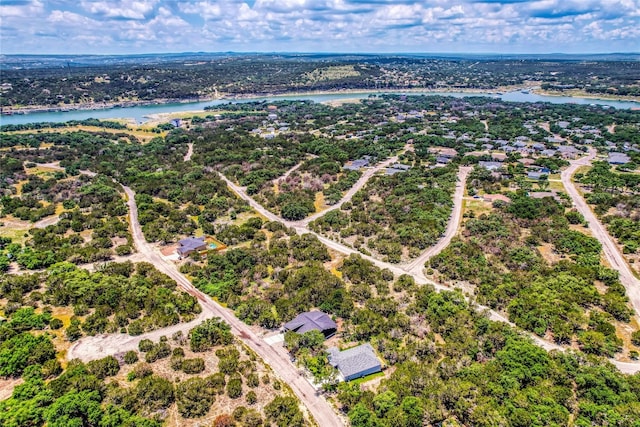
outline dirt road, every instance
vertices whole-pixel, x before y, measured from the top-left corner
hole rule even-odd
[[[138,344],[144,339],[149,339],[156,342],[163,336],[170,338],[174,333],[180,331],[186,336],[191,329],[197,326],[205,320],[214,317],[214,313],[204,308],[197,318],[187,323],[183,323],[163,328],[136,336],[118,333],[93,336],[87,336],[75,342],[69,349],[67,353],[67,359],[79,359],[85,362],[102,358],[107,356],[132,350],[138,350]]]
[[[188,150],[183,159],[184,162],[191,160],[191,158],[193,154],[193,143],[188,143]]]
[[[444,236],[433,246],[429,248],[418,257],[405,266],[407,270],[417,274],[421,273],[427,260],[438,254],[449,245],[452,239],[456,234],[460,224],[462,216],[463,199],[467,176],[473,167],[460,167],[453,199],[454,204],[451,216],[448,222]]]
[[[570,166],[562,172],[561,177],[562,182],[569,195],[572,199],[575,207],[585,218],[595,238],[599,240],[602,245],[603,252],[611,267],[619,272],[620,281],[626,289],[626,293],[629,298],[635,312],[636,318],[640,323],[640,281],[635,277],[612,237],[609,234],[604,226],[598,219],[582,196],[580,194],[572,181],[572,177],[576,170],[581,166],[589,166],[596,155],[596,151],[592,149],[588,155],[579,159],[570,162]]]

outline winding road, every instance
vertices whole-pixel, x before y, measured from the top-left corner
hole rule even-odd
[[[592,148],[588,155],[570,162],[570,166],[561,173],[561,180],[576,208],[584,217],[588,224],[595,238],[599,240],[602,245],[603,252],[607,260],[613,269],[619,272],[619,278],[625,289],[635,312],[635,316],[640,325],[640,281],[634,275],[621,252],[613,239],[591,209],[576,187],[572,180],[573,175],[580,166],[590,166],[592,161],[596,155],[596,151]]]
[[[284,223],[287,227],[293,227],[298,234],[307,233],[314,235],[324,244],[331,249],[347,255],[356,254],[369,261],[380,268],[388,269],[397,275],[407,274],[413,277],[417,284],[430,284],[438,291],[452,291],[450,287],[444,286],[425,277],[423,270],[423,264],[413,261],[407,265],[398,265],[385,262],[361,253],[354,249],[343,244],[330,239],[311,230],[302,222],[287,221],[270,212],[250,197],[244,190],[221,175],[221,177],[229,187],[261,214],[270,220]],[[426,261],[447,246],[457,231],[461,217],[464,189],[469,169],[461,168],[458,175],[459,179],[454,197],[454,209],[444,237],[437,245],[439,249],[428,248],[418,259]],[[532,333],[520,329],[503,315],[485,306],[474,304],[477,311],[486,312],[491,320],[507,323],[530,337],[536,345],[548,351],[566,351],[567,348],[546,340]],[[625,374],[634,374],[640,371],[640,362],[624,362],[613,359],[608,360]],[[361,182],[359,188],[361,188],[367,182]],[[344,199],[341,203],[348,201],[351,197]],[[589,161],[591,159],[580,159]],[[576,168],[582,164],[577,164]]]
[[[195,288],[186,277],[179,272],[174,264],[166,260],[144,239],[139,222],[135,194],[129,187],[123,186],[127,198],[133,239],[140,253],[159,270],[171,277],[186,291],[198,299],[203,309],[201,317],[214,316],[219,317],[229,324],[233,333],[261,357],[285,383],[287,383],[312,415],[320,426],[340,426],[345,424],[332,407],[298,372],[297,368],[290,362],[288,352],[282,347],[269,345],[254,333],[248,326],[234,316],[233,312],[222,307],[206,295]],[[414,278],[418,284],[431,284],[438,290],[452,290],[426,278],[422,270],[425,262],[446,247],[455,235],[460,223],[465,182],[470,169],[461,167],[454,197],[454,208],[445,234],[435,247],[430,248],[413,261],[403,266],[387,263],[372,257],[364,255],[352,248],[318,234],[308,228],[309,222],[348,201],[358,192],[375,173],[397,161],[397,156],[389,159],[366,171],[358,181],[336,205],[320,213],[301,221],[286,221],[266,209],[246,193],[245,189],[228,180],[224,175],[220,175],[230,189],[268,220],[281,222],[301,233],[313,234],[329,248],[346,255],[357,254],[370,261],[380,268],[387,268],[397,275],[408,274]],[[571,167],[562,173],[562,180],[578,208],[583,214],[590,224],[599,224],[586,204],[570,181],[571,176],[580,165],[588,164],[595,154],[593,153],[585,158],[572,162]],[[640,371],[640,363],[622,362],[609,359],[621,372],[632,374]],[[565,351],[563,347],[526,332],[537,345],[548,350]],[[516,326],[501,314],[483,306],[475,305],[476,309],[483,311],[493,320]],[[614,267],[623,266],[628,268],[614,244],[612,250],[605,250],[606,257],[612,256]],[[80,341],[85,344],[76,344],[70,354],[77,354],[79,347],[101,337],[87,337]],[[599,240],[613,244],[601,225],[603,234]],[[117,346],[108,346],[107,351],[118,352],[122,349]],[[625,286],[629,286],[629,278],[625,276]],[[166,335],[166,330],[152,332]],[[638,313],[639,308],[634,301],[634,307]],[[639,289],[636,282],[632,289]],[[571,187],[575,193],[571,195]],[[593,225],[594,233],[597,225]],[[623,273],[620,267],[622,281]],[[99,355],[91,358],[103,357]],[[580,201],[584,204],[581,208]]]

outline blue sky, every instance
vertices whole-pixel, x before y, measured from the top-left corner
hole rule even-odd
[[[576,53],[640,52],[640,0],[432,0],[420,1],[390,0],[111,0],[0,0],[0,52],[4,54],[18,53],[63,54],[81,53],[114,54],[199,51],[336,52],[421,52]]]

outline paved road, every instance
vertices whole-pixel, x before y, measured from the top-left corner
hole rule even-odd
[[[620,280],[624,287],[636,314],[636,317],[640,323],[640,282],[634,275],[613,239],[609,234],[604,226],[597,218],[585,200],[580,194],[572,181],[572,176],[580,166],[589,166],[596,155],[596,151],[592,149],[588,155],[579,159],[570,162],[570,166],[561,173],[561,180],[570,197],[571,197],[577,210],[584,216],[595,238],[599,240],[602,245],[604,255],[612,268],[618,271]]]
[[[319,426],[340,426],[344,424],[331,405],[321,396],[317,396],[315,390],[308,381],[301,376],[296,368],[290,361],[288,353],[282,346],[269,346],[244,323],[235,317],[232,311],[224,308],[194,287],[188,279],[178,271],[174,264],[166,260],[152,247],[145,241],[138,219],[138,213],[135,201],[135,194],[128,186],[122,186],[127,196],[133,239],[139,252],[160,271],[166,274],[177,282],[179,286],[199,300],[204,312],[209,312],[227,322],[231,327],[232,333],[239,338],[271,367],[277,376],[290,387],[309,411]]]
[[[405,268],[413,273],[420,274],[424,267],[427,260],[438,254],[449,245],[452,239],[456,234],[461,222],[464,191],[468,174],[474,168],[470,167],[460,167],[453,199],[454,204],[451,216],[448,222],[444,236],[433,246],[428,249],[422,254],[414,260],[407,264]]]

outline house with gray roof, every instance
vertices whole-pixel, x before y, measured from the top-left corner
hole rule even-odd
[[[494,161],[481,161],[477,164],[481,167],[486,169],[490,171],[494,171],[503,167],[503,163],[502,162]]]
[[[381,363],[370,344],[368,343],[356,347],[342,351],[335,347],[328,348],[328,361],[333,367],[337,368],[344,380],[348,381],[366,376],[375,373],[382,371]]]
[[[386,175],[395,175],[396,173],[400,173],[408,171],[410,167],[411,166],[398,163],[395,163],[386,169]]]
[[[358,159],[353,161],[349,164],[345,165],[343,168],[347,170],[352,170],[356,171],[362,168],[369,166],[369,160],[365,158],[361,158],[363,159]]]
[[[547,176],[550,174],[546,173],[540,172],[531,171],[527,173],[527,178],[530,179],[535,180],[539,180],[543,177],[541,176]]]
[[[618,152],[610,152],[608,156],[608,162],[609,164],[618,165],[622,165],[630,162],[631,160],[629,156],[627,154]]]
[[[176,251],[180,257],[184,257],[190,254],[195,251],[205,250],[207,247],[204,236],[198,238],[190,237],[183,239],[178,242],[179,246]]]
[[[301,334],[314,330],[318,330],[324,334],[325,338],[329,338],[335,334],[337,330],[337,325],[326,313],[319,311],[312,311],[301,313],[292,320],[284,324],[285,331],[292,331]]]

